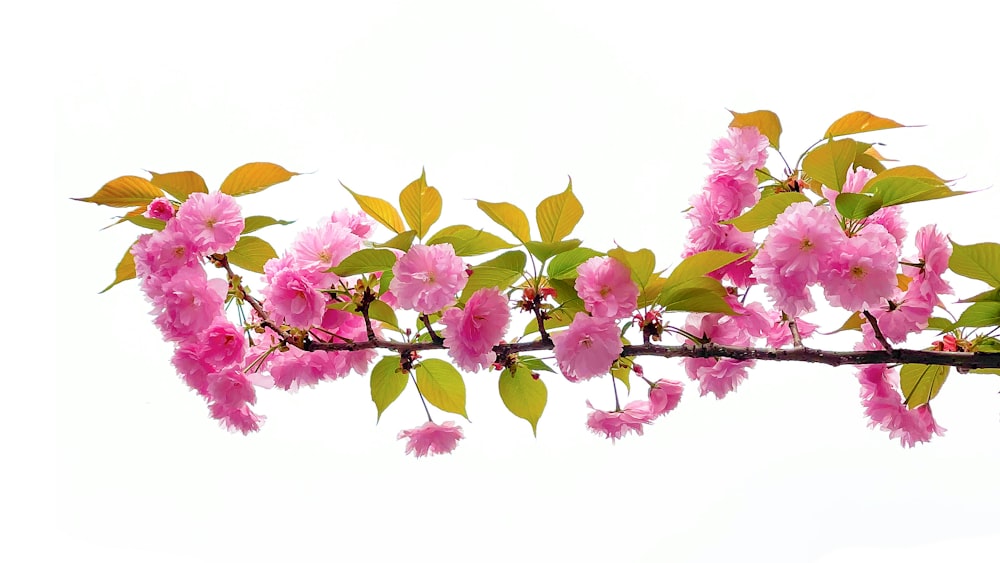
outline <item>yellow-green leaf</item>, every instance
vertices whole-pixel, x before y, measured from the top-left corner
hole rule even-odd
[[[858,153],[857,142],[852,139],[841,139],[826,142],[813,149],[804,158],[802,164],[803,171],[811,178],[836,191],[840,191],[846,179],[847,172],[852,166]]]
[[[242,165],[234,170],[226,177],[221,186],[220,192],[226,194],[234,196],[240,196],[259,192],[273,185],[287,181],[298,174],[273,163],[256,162]]]
[[[829,335],[848,330],[855,330],[860,331],[863,325],[867,322],[862,313],[856,311],[851,314],[846,321],[842,324],[840,328],[828,333],[822,333],[820,334]]]
[[[438,408],[444,411],[458,414],[468,419],[466,411],[466,388],[461,375],[449,362],[432,358],[423,360],[415,366],[417,386],[427,401]]]
[[[403,332],[399,327],[399,322],[394,310],[385,302],[378,300],[370,302],[368,311],[369,318],[383,323],[398,332]]]
[[[241,236],[232,250],[227,255],[229,263],[249,271],[260,273],[264,273],[264,265],[270,258],[277,258],[277,254],[269,243],[257,237],[251,236]]]
[[[838,193],[835,198],[835,205],[837,210],[844,218],[852,220],[860,220],[868,217],[877,211],[882,207],[883,199],[878,193],[873,194],[855,193]]]
[[[150,182],[172,196],[176,199],[181,202],[185,201],[192,193],[208,193],[208,188],[203,178],[195,172],[191,171],[176,172],[161,174],[155,172],[149,171],[152,177]]]
[[[498,383],[500,397],[505,405],[512,414],[529,422],[533,430],[533,434],[537,436],[537,423],[545,408],[547,401],[547,388],[540,378],[533,377],[531,370],[521,367],[512,373],[509,369],[505,369],[501,372]]]
[[[496,287],[503,291],[522,276],[526,262],[526,256],[522,251],[516,250],[504,253],[479,265],[472,266],[472,273],[467,282],[460,299],[465,302],[477,290],[488,287]]]
[[[433,187],[427,185],[425,173],[422,171],[421,177],[409,184],[400,194],[399,199],[401,211],[408,225],[417,232],[417,237],[423,239],[432,224],[438,220],[442,211],[442,199],[439,192]]]
[[[637,309],[642,309],[655,303],[659,295],[663,290],[666,284],[666,279],[660,276],[653,276],[640,291],[640,294],[637,300]]]
[[[845,115],[833,122],[827,130],[823,137],[829,138],[871,131],[903,127],[905,126],[891,119],[879,117],[865,111],[855,111]]]
[[[561,241],[570,234],[583,215],[583,207],[572,191],[572,180],[564,192],[544,199],[536,208],[536,218],[542,242],[551,243]]]
[[[629,357],[617,359],[610,370],[611,376],[620,381],[625,385],[626,389],[630,392],[630,374],[632,370],[632,358]]]
[[[961,195],[968,192],[951,190],[945,181],[929,170],[921,166],[909,165],[884,170],[866,183],[863,193],[874,193],[883,197],[883,207],[943,198]]]
[[[900,370],[900,385],[904,395],[907,407],[913,409],[927,403],[937,395],[947,378],[950,368],[946,366],[935,366],[919,364],[905,364]]]
[[[625,250],[619,246],[607,252],[609,256],[626,266],[630,271],[632,279],[640,288],[644,287],[651,277],[655,266],[655,255],[651,250],[643,248],[634,252]]]
[[[366,196],[356,193],[341,182],[341,186],[345,188],[354,198],[363,211],[378,222],[398,234],[406,230],[399,212],[387,201],[383,199],[371,196]]]
[[[740,259],[744,254],[720,250],[708,250],[693,255],[686,258],[674,268],[666,280],[667,285],[673,286],[704,276]]]
[[[951,329],[962,327],[989,327],[1000,326],[1000,302],[991,301],[975,302],[965,310],[950,328]]]
[[[995,288],[1000,288],[1000,244],[991,242],[968,245],[961,245],[951,240],[952,252],[949,262],[949,268],[956,273],[964,277],[983,281]]]
[[[242,234],[247,234],[272,225],[289,225],[295,222],[294,221],[278,220],[268,216],[249,216],[244,219],[245,225]]]
[[[384,243],[374,245],[380,248],[394,248],[405,252],[409,250],[416,235],[416,231],[412,230],[407,230],[393,237]]]
[[[481,200],[477,200],[477,206],[489,216],[492,220],[512,233],[520,242],[524,243],[530,240],[530,227],[526,214],[518,207],[512,204],[504,202],[492,203]]]
[[[761,199],[755,206],[736,218],[722,222],[731,224],[741,231],[746,232],[755,231],[772,225],[778,216],[789,206],[794,203],[809,201],[807,197],[799,192],[775,193],[773,196]]]
[[[328,270],[339,276],[344,277],[366,273],[390,271],[396,262],[396,256],[392,251],[385,249],[373,249],[369,248],[359,250],[346,257],[336,266]]]
[[[725,300],[727,294],[725,289],[718,280],[706,277],[701,277],[688,280],[678,285],[668,285],[661,293],[656,302],[669,311],[680,311],[736,314]]]
[[[529,241],[524,243],[529,252],[538,259],[544,262],[554,256],[571,250],[579,246],[583,242],[579,239],[569,239],[556,242],[545,243],[547,242]]]
[[[104,293],[119,283],[136,277],[134,258],[130,250],[135,243],[133,242],[126,251],[116,268],[116,275],[114,281],[99,293]]]
[[[547,276],[552,279],[575,279],[577,276],[577,268],[583,263],[593,257],[602,256],[602,253],[592,249],[583,247],[578,247],[556,255],[552,257],[546,268]]]
[[[145,206],[154,199],[165,195],[162,190],[147,180],[137,176],[122,176],[111,181],[106,184],[92,196],[84,198],[73,198],[74,200],[114,207],[130,207]]]
[[[779,139],[782,129],[779,118],[774,112],[767,110],[759,110],[747,113],[740,113],[729,110],[734,119],[730,122],[729,127],[745,127],[752,126],[757,128],[761,134],[768,138],[770,145],[776,149],[779,149]]]
[[[377,421],[380,420],[381,415],[399,396],[405,388],[409,379],[408,374],[400,369],[400,356],[385,356],[372,369],[370,379],[371,397],[377,408]]]
[[[457,256],[473,256],[510,248],[516,245],[508,243],[499,237],[480,229],[468,228],[448,233],[443,236],[439,233],[433,237],[434,244],[451,244]]]

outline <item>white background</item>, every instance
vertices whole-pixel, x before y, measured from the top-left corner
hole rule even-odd
[[[17,260],[4,272],[9,293],[7,392],[2,395],[3,484],[0,495],[4,560],[201,561],[824,561],[994,561],[997,541],[1000,414],[995,375],[953,375],[933,405],[948,435],[908,451],[865,424],[852,368],[760,365],[738,392],[719,402],[689,387],[679,408],[638,436],[614,444],[585,431],[586,399],[606,408],[613,404],[607,379],[574,385],[549,375],[550,403],[534,439],[527,424],[506,413],[496,394],[496,373],[468,375],[470,422],[454,455],[423,459],[405,456],[396,432],[422,424],[422,407],[410,388],[376,425],[366,377],[356,375],[297,393],[261,392],[257,410],[269,418],[257,436],[229,435],[208,417],[203,403],[179,381],[134,282],[98,296],[137,229],[126,225],[103,231],[115,211],[73,201],[120,175],[196,169],[215,188],[230,170],[249,161],[272,161],[306,174],[242,202],[246,212],[300,221],[259,233],[281,249],[301,227],[353,202],[337,182],[390,200],[424,168],[446,201],[442,224],[490,225],[471,198],[514,202],[527,209],[564,188],[569,174],[586,213],[576,232],[590,247],[651,247],[664,268],[677,261],[687,224],[681,213],[704,179],[709,143],[726,132],[730,110],[772,109],[784,120],[783,149],[793,159],[838,116],[860,109],[923,127],[868,135],[889,156],[924,165],[970,190],[989,188],[1000,178],[994,19],[959,2],[874,6],[859,2],[771,5],[745,2],[613,7],[607,3],[349,3],[331,4],[79,4],[8,20],[20,56],[5,63],[24,79],[10,85],[7,123],[28,128],[9,142],[15,156],[55,144],[54,170],[43,157],[39,175],[11,181],[10,194],[45,193],[41,200],[19,197],[5,232]],[[996,239],[997,194],[992,190],[906,209],[911,230],[933,221],[963,244]],[[676,360],[644,361],[651,377],[683,377]],[[851,346],[850,336],[812,342],[842,349]],[[831,330],[845,315],[814,316]],[[36,120],[24,107],[55,105]],[[958,287],[964,297],[985,288],[970,282]],[[22,273],[25,262],[37,265],[38,277]]]

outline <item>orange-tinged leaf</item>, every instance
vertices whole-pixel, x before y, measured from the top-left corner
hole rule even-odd
[[[401,211],[408,225],[417,232],[417,237],[422,239],[426,234],[433,223],[440,217],[442,210],[442,199],[438,191],[433,187],[427,185],[425,174],[422,170],[421,177],[409,184],[400,194],[399,199]]]
[[[887,158],[880,153],[874,146],[870,146],[863,152],[866,154],[880,161],[885,162],[895,162],[897,159],[891,159]]]
[[[542,242],[551,243],[561,241],[570,234],[583,215],[583,207],[572,191],[572,180],[570,179],[568,186],[563,192],[544,199],[536,208],[536,218]]]
[[[222,193],[234,196],[246,195],[261,191],[273,185],[287,181],[299,173],[291,172],[280,166],[272,163],[257,162],[242,165],[230,173],[223,182],[220,189]]]
[[[356,193],[341,182],[341,186],[345,188],[354,198],[363,211],[371,217],[397,234],[406,231],[399,213],[387,200],[371,196],[366,196]]]
[[[818,146],[810,151],[805,157],[802,162],[803,171],[811,178],[819,181],[828,187],[839,192],[845,182],[848,170],[852,167],[857,153],[857,142],[852,139],[841,139],[827,142]]]
[[[176,172],[161,174],[155,172],[149,171],[152,176],[150,182],[175,198],[179,201],[183,202],[193,193],[208,193],[208,188],[203,178],[195,172],[189,171]]]
[[[146,179],[135,176],[122,176],[111,181],[106,184],[92,196],[85,198],[72,198],[78,201],[87,202],[114,207],[130,207],[145,206],[154,199],[164,195],[163,191]]]
[[[871,131],[907,127],[893,120],[876,116],[867,111],[856,111],[847,114],[836,120],[827,130],[823,137],[829,138]]]
[[[119,283],[136,277],[134,258],[131,253],[131,249],[135,243],[133,242],[126,251],[123,257],[116,268],[116,276],[113,282],[103,289],[100,293],[104,293]]]
[[[743,127],[752,126],[757,128],[762,134],[768,138],[770,145],[776,149],[779,149],[779,139],[782,129],[779,118],[774,112],[767,110],[759,110],[747,113],[740,113],[729,110],[734,119],[730,122],[729,127]]]
[[[483,211],[495,222],[509,231],[522,243],[526,242],[530,240],[530,226],[526,214],[521,209],[514,205],[506,202],[492,203],[481,200],[477,200],[478,207]]]

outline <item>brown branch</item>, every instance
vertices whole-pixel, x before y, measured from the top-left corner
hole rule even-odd
[[[878,324],[877,320],[868,310],[864,310],[863,314],[872,328],[875,337],[885,350],[891,351],[894,350],[882,332]]]

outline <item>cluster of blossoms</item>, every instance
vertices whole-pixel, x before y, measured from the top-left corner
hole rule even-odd
[[[210,194],[195,193],[174,213],[174,206],[164,198],[154,200],[148,207],[146,216],[166,221],[163,229],[140,237],[131,250],[142,289],[153,306],[154,321],[166,340],[175,343],[173,364],[189,386],[208,401],[211,415],[232,429],[246,433],[257,430],[262,418],[248,408],[257,401],[254,385],[241,369],[248,345],[242,331],[226,318],[223,307],[228,291],[227,281],[220,279],[209,279],[202,263],[206,256],[225,253],[232,249],[244,227],[240,209],[233,198],[222,193]]]

